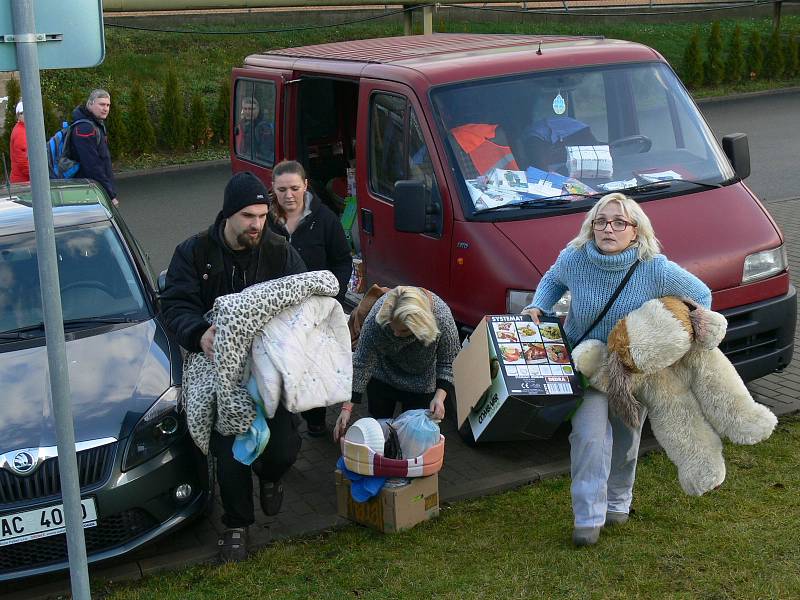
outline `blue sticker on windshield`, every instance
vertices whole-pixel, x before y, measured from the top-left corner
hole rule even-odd
[[[560,93],[554,98],[552,105],[555,114],[560,115],[564,114],[566,108],[566,104],[564,99]]]

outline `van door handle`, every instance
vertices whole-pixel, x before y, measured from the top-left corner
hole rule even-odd
[[[361,216],[361,227],[364,232],[369,235],[374,235],[373,215],[372,211],[365,208],[360,208]]]

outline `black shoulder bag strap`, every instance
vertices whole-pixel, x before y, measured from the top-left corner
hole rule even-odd
[[[574,343],[573,348],[577,347],[605,316],[629,280],[640,263],[638,259],[633,262],[633,263],[622,280],[617,287],[602,310],[580,338]]]

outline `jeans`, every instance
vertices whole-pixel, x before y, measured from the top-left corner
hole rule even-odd
[[[368,412],[370,416],[377,419],[394,417],[395,405],[399,402],[401,406],[401,412],[418,408],[428,409],[435,392],[415,393],[398,389],[372,377],[367,386]]]
[[[301,444],[301,439],[298,430],[299,417],[288,412],[283,405],[279,404],[274,417],[266,421],[270,430],[270,439],[262,455],[249,466],[239,462],[233,457],[232,446],[236,436],[224,436],[212,430],[211,449],[216,458],[217,466],[217,481],[224,512],[222,519],[223,524],[230,528],[246,527],[254,522],[253,486],[251,468],[262,481],[277,482],[289,470],[296,460]]]
[[[606,394],[591,388],[585,391],[584,399],[572,419],[572,431],[569,437],[571,449],[571,492],[575,527],[599,527],[604,525],[606,511],[629,513],[642,428],[646,415],[646,409],[642,408],[638,430],[629,428],[614,414],[609,414]]]

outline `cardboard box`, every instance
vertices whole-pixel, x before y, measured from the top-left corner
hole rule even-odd
[[[350,493],[350,481],[341,471],[335,470],[338,515],[385,533],[392,533],[408,529],[419,523],[435,517],[439,514],[438,473],[425,477],[411,478],[409,484],[399,487],[384,487],[379,495],[362,504],[354,501]]]
[[[557,320],[543,319],[538,327],[525,315],[490,315],[481,320],[470,337],[470,343],[462,349],[453,364],[457,405],[457,420],[460,428],[468,421],[475,442],[547,439],[575,409],[582,392],[573,363],[566,347],[563,330]]]
[[[598,145],[596,146],[567,146],[567,162],[566,162],[570,177],[578,179],[587,178],[595,179],[600,178],[610,178],[613,174],[613,162],[608,145]]]

